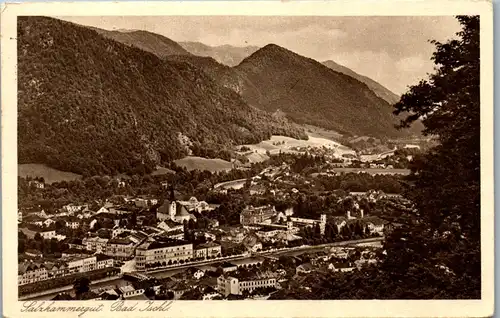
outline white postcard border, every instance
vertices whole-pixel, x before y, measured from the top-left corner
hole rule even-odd
[[[3,307],[5,317],[41,317],[57,315],[76,318],[79,313],[63,312],[44,313],[36,312],[22,312],[27,302],[17,301],[17,262],[17,120],[16,36],[17,16],[33,15],[56,16],[97,15],[232,15],[349,16],[372,15],[395,16],[480,14],[481,20],[481,215],[482,300],[373,300],[297,301],[293,300],[275,301],[174,301],[167,312],[139,311],[146,306],[144,301],[139,303],[141,307],[132,312],[111,312],[112,301],[84,301],[56,302],[54,306],[81,306],[94,307],[103,304],[101,312],[85,312],[82,317],[99,317],[119,315],[125,317],[299,317],[444,317],[489,316],[493,314],[494,268],[493,264],[494,254],[493,107],[493,14],[491,1],[433,0],[407,1],[377,1],[352,0],[348,1],[317,1],[283,2],[276,1],[174,2],[85,2],[2,4],[1,14],[2,134],[2,211]],[[127,301],[127,305],[133,305],[135,301]]]

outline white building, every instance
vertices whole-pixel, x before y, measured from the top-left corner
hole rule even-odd
[[[104,257],[99,255],[92,255],[94,256],[76,257],[77,258],[62,259],[56,262],[50,262],[40,263],[26,262],[20,263],[18,269],[18,284],[22,285],[69,275],[77,273],[83,273],[99,269],[113,266],[113,259]]]
[[[200,258],[204,259],[206,258],[213,257],[212,258],[221,256],[221,247],[220,245],[213,242],[207,242],[194,247],[194,258]]]
[[[54,237],[56,237],[56,231],[54,230],[42,230],[39,232],[42,237],[42,238],[46,239],[50,239]]]
[[[178,223],[182,223],[191,219],[196,220],[194,216],[187,211],[186,207],[179,203],[175,201],[171,201],[165,200],[164,204],[157,208],[157,218],[159,221],[170,220]]]
[[[138,246],[135,253],[136,267],[139,270],[145,270],[149,265],[153,265],[159,263],[163,266],[170,265],[181,261],[185,261],[193,258],[193,244],[186,241],[180,240],[167,240],[160,241],[146,242]]]
[[[48,274],[47,270],[43,264],[39,264],[30,262],[26,262],[19,264],[18,271],[18,284],[21,285],[32,283],[43,280],[45,280],[48,278]]]
[[[96,214],[105,213],[109,213],[109,210],[105,207],[101,207],[96,213]]]
[[[167,232],[179,230],[182,230],[183,232],[184,227],[183,225],[167,219],[160,222],[157,226],[159,228]]]
[[[331,270],[335,272],[349,272],[354,270],[355,268],[356,267],[352,264],[346,263],[338,263],[334,264],[330,263],[328,267]]]
[[[67,220],[66,221],[65,223],[66,227],[73,229],[78,229],[80,227],[80,223],[81,221],[77,218],[71,218]]]
[[[244,277],[240,275],[236,274],[232,275],[227,274],[225,275],[221,275],[217,280],[217,290],[226,297],[230,294],[237,295],[241,295],[245,291],[251,292],[258,288],[272,287],[276,287],[277,282],[274,273],[267,272],[265,273],[257,273],[249,277]]]
[[[82,241],[82,245],[84,245],[86,249],[91,251],[95,251],[98,253],[104,253],[106,249],[106,245],[108,241],[108,239],[97,237],[92,237],[90,238],[84,238]]]
[[[69,204],[64,206],[63,205],[63,210],[71,214],[78,212],[82,210],[88,206],[82,205]]]
[[[96,256],[90,256],[92,257],[80,258],[75,258],[66,262],[67,264],[69,273],[84,272],[95,270],[97,266],[97,261]]]
[[[46,226],[46,227],[51,226],[51,225],[56,223],[56,221],[52,220],[54,219],[49,218],[47,219],[44,221],[43,220],[43,225]]]
[[[29,182],[29,186],[32,186],[39,189],[44,189],[44,183],[36,180],[33,180]]]

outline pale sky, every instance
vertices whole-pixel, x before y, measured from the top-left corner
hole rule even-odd
[[[163,35],[175,41],[194,41],[213,46],[228,44],[235,46],[255,45],[261,47],[270,43],[277,44],[304,56],[320,61],[331,60],[348,67],[360,74],[365,75],[377,81],[398,95],[404,93],[408,85],[415,84],[433,70],[433,63],[429,60],[435,47],[427,41],[434,39],[441,41],[454,37],[461,27],[453,16],[439,17],[287,17],[217,16],[108,16],[106,17],[56,17],[68,21],[110,30],[117,29],[130,29],[145,30]]]

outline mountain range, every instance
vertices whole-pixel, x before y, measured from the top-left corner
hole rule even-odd
[[[260,48],[257,46],[253,46],[237,47],[229,45],[213,46],[206,45],[202,43],[198,42],[179,42],[180,45],[187,51],[194,55],[214,58],[218,62],[228,66],[235,66],[239,64],[242,60],[250,55]]]
[[[394,127],[400,120],[392,114],[392,104],[399,100],[398,96],[370,78],[360,75],[349,69],[329,61],[322,64],[314,60],[299,55],[276,45],[268,45],[263,48],[251,47],[236,48],[228,45],[213,47],[196,42],[181,42],[181,46],[190,53],[170,54],[170,50],[156,54],[167,59],[187,62],[203,70],[216,82],[237,92],[251,105],[273,113],[280,110],[295,122],[315,125],[350,135],[368,135],[393,137],[403,135],[409,132],[397,131]],[[254,74],[247,66],[255,61],[257,57],[270,63],[263,63],[260,70]],[[230,67],[244,55],[251,51],[255,51],[245,58],[236,66]],[[231,56],[229,66],[220,62],[227,60],[221,56]],[[372,118],[368,122],[360,121],[359,113],[364,115],[360,118]],[[281,48],[278,54],[269,48]],[[304,80],[309,83],[305,86],[301,84]],[[306,81],[302,74],[308,74]],[[294,84],[299,84],[289,91]]]
[[[313,125],[333,130],[348,135],[399,136],[403,133],[393,127],[399,121],[392,113],[393,109],[385,100],[379,97],[365,84],[352,77],[335,71],[312,59],[301,56],[277,45],[269,44],[254,53],[242,61],[235,69],[242,74],[257,87],[258,94],[244,89],[242,95],[248,103],[270,112],[280,110],[286,113],[295,122]]]
[[[407,135],[412,132],[395,130],[396,119],[389,103],[397,97],[378,83],[330,61],[323,64],[273,44],[261,48],[253,47],[237,48],[229,46],[210,47],[199,43],[187,42],[178,43],[164,36],[145,31],[109,31],[44,17],[19,17],[18,22],[18,72],[19,102],[18,131],[20,163],[44,163],[59,169],[88,175],[149,170],[183,156],[202,146],[217,151],[227,150],[236,144],[255,143],[276,134],[299,138],[307,138],[304,130],[291,122],[309,124],[337,131],[343,134],[394,137]]]
[[[133,45],[167,59],[187,62],[203,70],[213,79],[221,85],[232,89],[242,96],[250,104],[264,110],[273,112],[280,110],[287,114],[293,121],[335,130],[344,134],[386,136],[393,137],[408,133],[395,130],[393,126],[400,120],[392,114],[392,105],[399,100],[398,96],[377,82],[333,61],[326,61],[320,64],[346,76],[338,76],[328,79],[338,85],[324,84],[324,89],[308,89],[297,94],[293,101],[286,90],[286,83],[281,83],[272,79],[269,83],[276,84],[277,94],[284,94],[285,98],[270,94],[268,85],[262,85],[259,76],[269,73],[272,78],[283,73],[283,69],[270,72],[264,70],[262,74],[248,74],[248,69],[240,65],[248,62],[250,56],[263,56],[262,52],[270,52],[269,45],[263,48],[255,46],[237,47],[228,45],[210,46],[197,42],[176,42],[163,36],[144,31],[115,31],[97,30],[103,35],[128,45]],[[286,65],[287,72],[296,74],[293,80],[301,83],[299,72],[306,70],[309,74],[309,81],[322,83],[327,73],[323,68],[321,74],[312,72],[322,70],[317,61],[301,56],[283,48],[282,54],[293,54],[302,60],[294,65]],[[355,111],[365,112],[365,108],[353,107],[353,104],[371,105],[366,111],[367,115],[375,120],[366,125],[353,118],[347,120],[348,117],[356,117]],[[366,89],[348,78],[355,79],[368,87],[370,91],[387,103],[388,107],[372,98],[367,102]],[[273,55],[277,60],[271,60],[272,67],[277,66],[283,56]],[[354,84],[354,94],[349,96],[346,87],[351,88]],[[412,132],[419,132],[420,127],[416,124]],[[340,114],[330,114],[328,110],[339,112]],[[342,86],[343,79],[348,81],[347,85]],[[316,67],[309,68],[311,61]],[[363,94],[355,94],[363,90]],[[318,105],[315,101],[322,101]],[[340,91],[334,89],[336,86]]]
[[[189,63],[164,59],[136,47],[122,44],[92,29],[52,18],[38,17],[18,17],[18,153],[19,163],[44,163],[54,168],[86,175],[103,174],[113,175],[119,172],[143,173],[152,170],[155,166],[184,156],[189,153],[189,146],[198,144],[208,148],[221,149],[237,144],[256,143],[269,138],[273,134],[282,134],[298,138],[306,138],[304,131],[283,119],[250,106],[234,91],[217,84],[203,71]]]
[[[127,45],[136,47],[140,49],[154,54],[160,57],[164,57],[172,55],[190,55],[190,53],[183,48],[180,44],[168,38],[161,35],[146,31],[138,30],[129,30],[131,31],[119,30],[111,31],[92,27],[88,27],[104,36]]]
[[[246,58],[261,48],[257,46],[253,46],[237,47],[229,45],[213,46],[209,46],[199,42],[178,42],[188,52],[195,56],[211,57],[219,63],[229,66],[235,66],[242,62]],[[359,74],[348,68],[333,61],[329,60],[321,63],[336,71],[354,78],[361,82],[365,83],[376,95],[386,100],[389,104],[393,104],[399,101],[399,96],[394,93],[376,81],[366,76]]]
[[[330,60],[322,62],[322,64],[333,70],[344,74],[354,78],[361,82],[365,83],[377,96],[383,99],[392,105],[399,101],[400,97],[379,83],[368,77],[359,74],[350,69],[335,62]]]

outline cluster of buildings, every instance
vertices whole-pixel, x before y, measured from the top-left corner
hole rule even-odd
[[[326,223],[327,221],[326,214],[322,214],[319,219],[312,219],[293,217],[293,209],[288,209],[284,211],[277,212],[274,206],[268,206],[270,205],[258,207],[248,206],[240,213],[240,221],[243,226],[248,229],[254,230],[257,235],[262,238],[269,239],[287,238],[298,239],[295,235],[301,227],[313,227],[318,225],[322,234],[324,234]]]
[[[279,212],[273,205],[257,206],[247,206],[240,212],[240,226],[220,227],[217,220],[211,220],[206,228],[190,228],[189,233],[184,234],[186,223],[190,226],[205,212],[213,211],[217,207],[192,197],[188,201],[176,200],[172,192],[170,198],[162,202],[149,196],[115,198],[90,209],[88,204],[69,204],[54,212],[36,211],[18,211],[19,230],[32,239],[38,234],[44,239],[55,238],[68,244],[69,248],[74,251],[54,261],[24,261],[19,264],[19,285],[23,285],[77,273],[83,273],[115,266],[134,259],[134,271],[146,271],[209,260],[223,260],[228,255],[251,255],[262,251],[265,243],[287,243],[302,239],[297,235],[302,228],[318,228],[323,236],[328,221],[326,214],[321,214],[318,219],[296,217],[292,208]],[[238,270],[243,266],[233,263],[221,264],[223,274],[216,278],[215,291],[225,297],[254,291],[259,288],[279,288],[279,278],[275,271],[256,271],[250,275],[248,271]],[[345,216],[333,218],[339,230],[351,222],[358,221],[365,223],[372,232],[383,233],[385,222],[375,217],[367,217],[354,199]],[[284,164],[279,167],[270,167],[252,179],[251,186],[261,185],[270,180],[277,184],[288,184],[292,195],[298,193],[289,166]],[[143,295],[144,289],[124,287],[113,292],[123,299]],[[356,267],[353,262],[337,262],[328,264],[329,270],[348,271]],[[71,230],[85,229],[85,233],[77,237],[66,238],[59,230],[61,226]],[[310,264],[302,264],[296,268],[296,274],[311,272],[317,263]],[[374,202],[388,196],[378,192],[362,194]],[[223,254],[223,250],[229,250],[232,245],[245,249]],[[127,225],[132,214],[136,215],[133,227]],[[203,276],[203,271],[199,269],[194,273],[194,278]],[[176,292],[183,292],[187,289],[178,285]],[[191,236],[192,230],[196,239],[184,239]],[[357,199],[361,194],[350,194]],[[272,245],[266,244],[266,250]],[[274,192],[275,197],[281,192]]]
[[[136,267],[137,270],[144,270],[153,267],[163,267],[170,265],[198,260],[203,260],[211,258],[221,257],[222,254],[220,245],[213,242],[209,242],[197,245],[193,245],[193,243],[183,240],[164,239],[160,240],[149,241],[149,240],[138,246],[135,253]]]
[[[244,272],[226,273],[217,278],[217,289],[222,295],[227,296],[231,294],[234,295],[241,295],[245,292],[252,292],[258,288],[266,288],[268,287],[277,288],[277,277],[275,273],[270,271],[263,272],[258,271],[250,273]]]
[[[23,285],[70,275],[77,273],[83,273],[114,266],[114,259],[102,254],[90,255],[92,256],[62,258],[55,261],[25,261],[18,264],[18,284]]]

